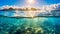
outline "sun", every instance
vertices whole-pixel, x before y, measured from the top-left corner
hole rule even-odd
[[[34,1],[36,0],[27,0],[27,3],[30,4],[34,4],[35,2]]]

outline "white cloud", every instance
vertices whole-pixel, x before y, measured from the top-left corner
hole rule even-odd
[[[60,3],[56,4],[54,4],[43,6],[42,13],[38,14],[38,16],[55,16],[53,15],[58,16],[56,15],[60,16],[59,15],[58,13],[60,13],[56,11],[56,12],[52,10],[60,10]]]

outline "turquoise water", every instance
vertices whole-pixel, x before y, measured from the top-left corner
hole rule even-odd
[[[60,31],[59,27],[60,29],[60,18],[58,17],[40,17],[30,18],[26,17],[28,18],[22,18],[24,17],[20,18],[18,17],[14,18],[10,17],[0,16],[0,34],[60,34],[59,31],[60,33],[59,29]],[[2,15],[2,14],[1,13],[1,15]]]
[[[0,17],[0,33],[3,34],[16,34],[20,33],[21,34],[26,34],[24,33],[31,34],[29,33],[34,34],[32,33],[37,34],[50,34],[48,33],[52,34],[56,33],[57,29],[56,28],[57,24],[59,24],[60,22],[60,18],[54,17],[41,17],[29,18],[16,18],[4,17]]]

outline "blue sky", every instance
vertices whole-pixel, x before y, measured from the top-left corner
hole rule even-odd
[[[0,6],[9,5],[18,5],[22,6],[26,4],[25,1],[26,0],[0,0]],[[47,4],[47,5],[51,4],[55,4],[60,3],[60,1],[58,0],[38,0],[36,1],[40,4],[37,5],[43,5]]]

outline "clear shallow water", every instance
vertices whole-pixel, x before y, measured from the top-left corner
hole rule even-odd
[[[0,34],[60,34],[59,31],[60,33],[59,29],[60,31],[60,18],[58,17],[41,17],[29,18],[14,18],[2,16],[0,16]]]
[[[4,17],[0,17],[0,33],[5,34],[7,33],[12,34],[17,34],[18,33],[23,34],[27,33],[28,34],[29,33],[34,34],[32,33],[37,34],[39,33],[44,34],[50,33],[53,34],[57,32],[55,31],[58,31],[56,27],[56,26],[59,27],[60,25],[58,25],[60,21],[60,18],[54,18],[56,17],[52,18],[54,17],[45,18],[47,17],[42,17],[30,18],[14,18]]]

